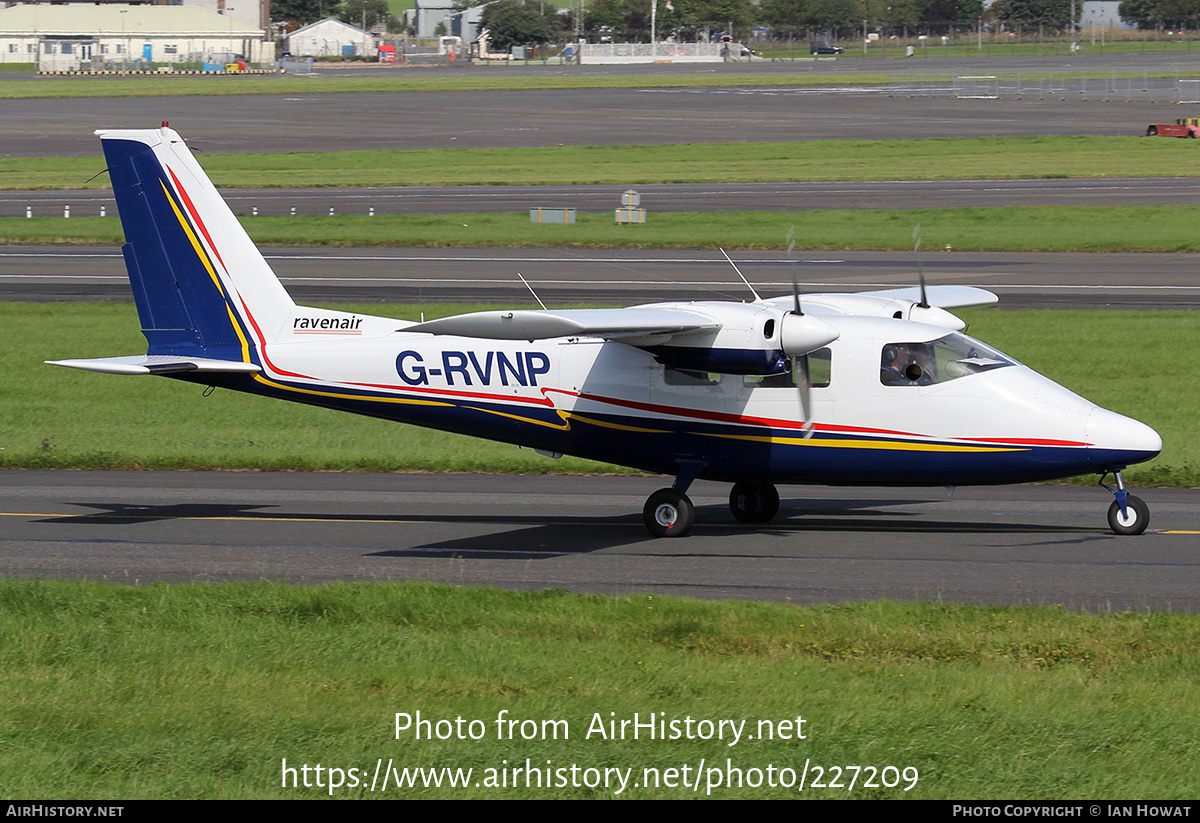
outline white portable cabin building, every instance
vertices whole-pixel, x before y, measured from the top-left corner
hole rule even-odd
[[[0,10],[0,62],[35,62],[42,71],[73,71],[110,68],[115,64],[127,66],[132,62],[177,63],[200,63],[213,53],[241,54],[250,64],[274,60],[274,43],[264,40],[264,30],[248,26],[226,16],[191,6],[109,5],[56,5],[28,4]]]

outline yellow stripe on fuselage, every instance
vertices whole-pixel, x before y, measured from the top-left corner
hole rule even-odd
[[[394,398],[345,394],[328,391],[301,388],[282,384],[264,377],[260,374],[254,374],[253,379],[265,385],[284,391],[338,399],[352,400],[373,403],[383,403],[411,405],[454,407],[456,404],[449,402],[407,398]]]
[[[663,434],[671,433],[668,430],[648,428],[607,422],[574,413],[560,412],[565,417],[595,426],[630,432],[642,433]]]
[[[976,453],[1022,451],[1031,450],[1024,447],[999,447],[967,446],[933,443],[919,443],[898,441],[810,438],[723,434],[692,432],[694,435],[768,443],[775,445],[793,445],[826,448],[841,448],[933,452]]]

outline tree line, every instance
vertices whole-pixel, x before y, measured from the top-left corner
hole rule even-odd
[[[937,35],[982,27],[986,30],[1063,31],[1071,27],[1072,0],[997,0],[985,9],[983,0],[692,0],[659,0],[656,21],[659,40],[670,38],[683,42],[706,40],[724,32],[746,41],[749,28],[763,27],[771,39],[849,38],[868,30],[888,36]],[[576,31],[575,8],[561,9],[546,0],[494,0],[484,7],[481,24],[491,31],[493,47],[503,50],[512,45],[566,42]],[[590,41],[649,42],[651,27],[651,0],[585,0],[582,33]],[[1119,13],[1122,19],[1141,28],[1194,28],[1200,19],[1200,0],[1122,0]],[[272,0],[272,19],[289,21],[294,27],[334,16],[354,25],[362,25],[364,0]],[[386,0],[365,0],[367,26],[376,25],[389,19]],[[468,0],[456,0],[459,10],[479,4]],[[1082,0],[1075,0],[1076,20],[1082,11]]]

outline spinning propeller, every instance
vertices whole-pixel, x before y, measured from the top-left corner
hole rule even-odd
[[[839,332],[818,318],[803,314],[798,283],[793,277],[794,308],[784,316],[780,333],[781,348],[792,361],[793,380],[799,392],[804,439],[811,438],[813,431],[810,391],[811,386],[808,354],[825,346],[837,339]]]

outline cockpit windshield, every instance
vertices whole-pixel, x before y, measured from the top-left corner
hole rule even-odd
[[[884,385],[895,386],[930,385],[947,382],[967,375],[1012,365],[1013,361],[985,344],[957,332],[930,342],[916,343],[897,342],[885,345],[882,350],[880,379]]]

